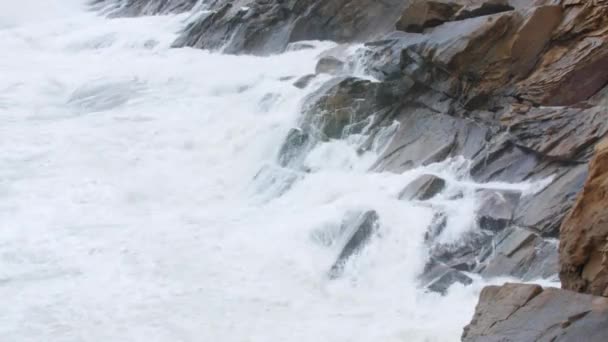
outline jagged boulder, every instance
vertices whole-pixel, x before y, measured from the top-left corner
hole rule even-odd
[[[538,285],[508,284],[501,286],[489,286],[483,289],[472,321],[464,330],[462,337],[462,342],[510,342],[529,341],[570,342],[583,341],[596,342],[605,341],[608,334],[608,299],[552,288],[544,289]]]
[[[605,296],[608,296],[608,191],[608,140],[604,140],[597,147],[595,156],[590,165],[589,175],[587,181],[574,206],[563,223],[561,229],[560,259],[561,263],[560,278],[565,289]]]

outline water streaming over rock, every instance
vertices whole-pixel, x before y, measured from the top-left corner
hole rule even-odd
[[[108,19],[88,10],[80,0],[23,1],[0,4],[0,279],[0,336],[6,341],[456,341],[472,315],[478,290],[485,283],[474,276],[472,286],[453,285],[445,297],[421,288],[419,279],[430,252],[425,236],[439,206],[449,218],[438,239],[442,243],[456,242],[476,227],[475,214],[480,206],[478,189],[489,188],[533,192],[534,184],[475,184],[469,179],[469,163],[460,157],[400,174],[369,171],[391,139],[394,126],[384,127],[364,153],[360,148],[368,139],[369,129],[360,127],[339,139],[323,139],[313,142],[289,164],[278,157],[286,137],[302,124],[301,110],[305,100],[331,76],[317,76],[305,90],[291,85],[298,78],[313,73],[320,54],[336,44],[310,41],[311,49],[293,49],[270,57],[232,56],[187,48],[169,48],[189,20],[189,14]],[[400,199],[401,190],[419,176],[431,173],[448,181],[443,192],[426,202]],[[330,272],[365,212],[376,221],[361,237],[364,245],[352,248],[339,263],[339,277]],[[363,73],[355,62],[349,72]]]

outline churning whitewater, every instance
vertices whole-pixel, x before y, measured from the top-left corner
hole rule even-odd
[[[270,57],[232,56],[192,49],[170,49],[177,33],[187,24],[190,14],[118,19],[107,19],[87,9],[83,0],[25,0],[0,3],[0,292],[0,341],[217,341],[225,342],[258,341],[456,341],[472,315],[481,280],[468,287],[453,285],[445,297],[420,289],[417,279],[426,261],[425,231],[434,214],[427,206],[398,200],[399,191],[419,174],[432,172],[450,180],[450,188],[433,203],[445,206],[451,221],[441,238],[454,241],[471,225],[478,204],[472,194],[477,186],[468,180],[468,162],[458,159],[401,174],[368,172],[391,136],[388,131],[367,154],[356,153],[364,135],[318,144],[302,162],[307,173],[280,168],[276,157],[288,131],[298,123],[302,102],[326,79],[318,78],[305,91],[292,86],[293,80],[313,72],[320,53],[334,45],[327,42],[310,42],[315,48],[288,52]],[[327,273],[342,248],[339,229],[345,217],[364,210],[376,210],[381,221],[377,233],[362,252],[347,262],[342,278],[331,279]],[[528,191],[528,186],[492,184],[498,186]],[[460,200],[445,200],[457,191],[465,194]]]

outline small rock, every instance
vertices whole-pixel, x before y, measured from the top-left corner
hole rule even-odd
[[[439,177],[432,175],[423,175],[417,179],[406,186],[402,191],[399,196],[400,199],[407,200],[414,200],[423,201],[428,200],[432,198],[444,190],[446,185],[446,181]]]
[[[379,218],[377,213],[374,211],[368,211],[359,217],[352,227],[346,227],[351,229],[351,234],[336,261],[331,268],[329,272],[329,276],[332,280],[341,276],[345,265],[349,258],[361,251],[377,230]]]
[[[343,69],[345,63],[337,58],[331,56],[327,56],[320,59],[317,64],[315,70],[316,74],[328,74],[335,75],[340,73]]]
[[[293,83],[294,86],[300,89],[303,89],[307,87],[310,83],[310,82],[317,76],[313,74],[309,74],[301,77]]]
[[[298,128],[292,128],[289,132],[279,152],[278,159],[279,165],[284,167],[288,166],[292,164],[301,157],[309,141],[309,134]]]
[[[480,228],[486,230],[494,232],[498,232],[502,230],[510,224],[513,218],[515,208],[516,208],[522,193],[514,192],[486,190],[478,191],[478,198],[481,205],[478,211],[478,223]]]
[[[426,287],[429,291],[436,292],[445,295],[450,286],[456,283],[459,283],[465,285],[469,285],[473,282],[472,279],[462,272],[451,268],[441,263],[435,261],[431,261],[426,265],[424,273],[420,278],[420,280]]]

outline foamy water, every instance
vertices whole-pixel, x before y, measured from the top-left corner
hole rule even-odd
[[[429,207],[397,200],[400,190],[420,173],[433,172],[451,180],[451,191],[466,191],[463,200],[447,202],[448,194],[435,200],[448,209],[451,219],[444,238],[453,241],[472,226],[476,204],[465,161],[457,160],[404,174],[368,173],[378,151],[357,155],[357,138],[321,144],[303,161],[312,173],[282,170],[275,164],[277,153],[287,132],[298,123],[302,99],[324,79],[304,91],[291,86],[293,79],[313,72],[318,55],[333,44],[316,42],[316,48],[264,58],[215,54],[199,50],[168,48],[189,14],[109,20],[86,11],[80,0],[25,0],[0,6],[0,257],[0,341],[235,341],[329,341],[456,341],[472,314],[481,283],[465,288],[456,284],[445,297],[419,290],[416,278],[424,266],[427,251],[422,238],[433,213]],[[341,250],[339,241],[329,245],[319,242],[318,234],[332,234],[349,213],[373,209],[380,215],[380,233],[361,254],[349,262],[342,279],[328,280],[327,271]],[[287,179],[299,179],[285,194],[277,196],[277,185],[253,179],[261,169],[273,170]]]

